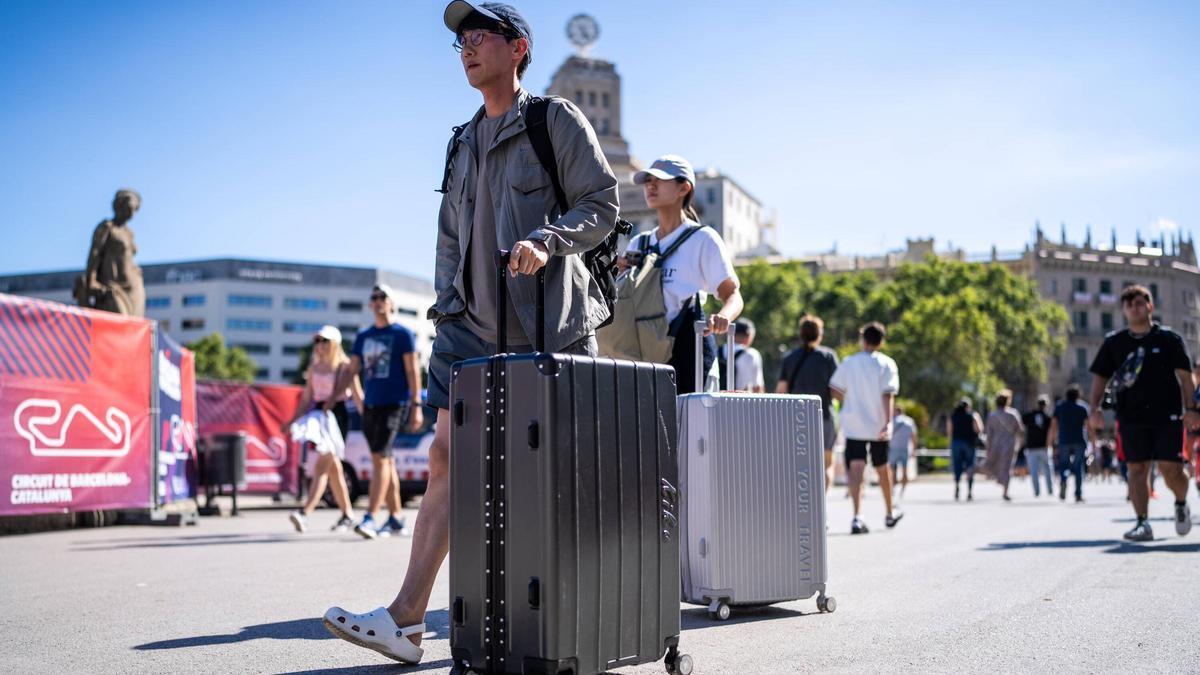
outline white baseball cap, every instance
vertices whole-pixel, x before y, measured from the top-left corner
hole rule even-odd
[[[676,155],[664,155],[653,162],[649,168],[635,173],[633,177],[633,182],[638,185],[645,183],[648,177],[652,176],[660,180],[667,181],[682,177],[695,187],[695,175],[691,164],[683,157]]]
[[[340,330],[336,327],[332,325],[324,325],[315,334],[315,336],[323,338],[331,342],[340,344],[342,340],[342,336]]]

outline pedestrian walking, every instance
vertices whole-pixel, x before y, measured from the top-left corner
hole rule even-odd
[[[989,413],[985,429],[987,437],[985,466],[987,473],[1003,487],[1002,499],[1010,502],[1009,487],[1016,449],[1025,429],[1019,413],[1009,405],[1012,397],[1011,390],[1004,389],[995,397],[995,409]]]
[[[1038,397],[1036,409],[1025,413],[1022,418],[1026,431],[1024,438],[1024,449],[1035,498],[1040,496],[1040,477],[1044,474],[1047,495],[1053,495],[1054,489],[1052,465],[1048,451],[1048,436],[1050,424],[1050,416],[1047,410],[1048,397],[1043,395]]]
[[[1192,526],[1187,497],[1188,481],[1184,471],[1183,443],[1185,430],[1200,428],[1200,409],[1196,403],[1191,361],[1184,342],[1178,334],[1153,321],[1154,304],[1150,289],[1135,284],[1124,289],[1121,295],[1122,309],[1128,324],[1126,328],[1110,333],[1105,339],[1090,369],[1093,375],[1090,397],[1094,411],[1091,416],[1091,429],[1101,429],[1104,421],[1098,408],[1106,389],[1111,389],[1123,450],[1128,463],[1130,495],[1137,522],[1124,536],[1130,541],[1151,541],[1154,537],[1148,517],[1151,463],[1156,463],[1168,488],[1175,495],[1174,514],[1176,533],[1185,536]]]
[[[752,346],[757,329],[752,321],[745,317],[739,317],[734,325],[734,338],[735,342],[734,357],[735,366],[733,390],[754,393],[765,393],[765,386],[761,353]],[[725,351],[718,351],[718,357],[721,387],[726,381]]]
[[[622,264],[630,270],[627,274],[641,275],[649,264],[658,268],[661,280],[661,315],[637,319],[637,327],[615,323],[604,329],[605,344],[614,333],[638,331],[644,336],[649,327],[663,342],[661,354],[670,356],[666,360],[647,356],[647,360],[669,363],[678,372],[677,385],[679,395],[695,391],[695,324],[700,321],[707,322],[702,343],[702,370],[708,383],[718,379],[716,334],[725,334],[744,308],[739,287],[740,283],[723,239],[713,228],[701,225],[694,205],[695,174],[690,163],[679,155],[666,155],[654,161],[649,168],[634,174],[633,182],[642,186],[646,204],[657,213],[657,227],[631,238]],[[717,312],[706,316],[703,308],[710,293],[717,297],[721,305]]]
[[[1084,502],[1082,491],[1084,469],[1086,465],[1086,453],[1089,437],[1094,440],[1087,423],[1089,412],[1088,406],[1080,400],[1081,392],[1078,385],[1072,384],[1066,389],[1065,398],[1055,407],[1048,434],[1055,447],[1055,461],[1060,485],[1059,500],[1066,500],[1068,477],[1073,474],[1075,478],[1075,502]]]
[[[307,530],[309,517],[323,497],[328,484],[341,515],[331,529],[341,533],[354,526],[354,513],[342,465],[345,455],[345,440],[348,428],[348,413],[345,400],[348,395],[352,397],[358,410],[362,409],[362,393],[357,380],[352,380],[350,388],[339,390],[334,389],[342,371],[349,366],[349,359],[343,349],[341,332],[333,325],[324,325],[313,337],[310,363],[305,375],[305,386],[292,418],[283,425],[284,430],[302,443],[305,451],[319,453],[310,482],[308,496],[302,508],[291,513],[289,519],[297,531],[302,533]]]
[[[967,501],[973,501],[973,482],[975,469],[976,451],[980,442],[980,436],[983,432],[983,424],[981,418],[973,409],[969,399],[964,398],[959,401],[946,423],[946,436],[950,439],[951,463],[955,487],[954,498],[957,502],[960,498],[960,481],[965,474],[967,484]]]
[[[908,466],[911,453],[915,451],[918,430],[915,421],[909,416],[904,414],[901,404],[896,404],[894,412],[892,434],[889,444],[888,453],[888,464],[893,476],[899,484],[901,497],[905,492],[909,480]]]
[[[400,591],[389,605],[361,615],[333,606],[324,617],[333,634],[407,664],[419,663],[425,652],[419,647],[425,628],[423,621],[435,580],[449,549],[449,440],[451,423],[449,393],[452,364],[463,360],[494,355],[498,336],[498,310],[508,312],[505,337],[510,352],[530,352],[539,317],[535,302],[538,271],[545,270],[545,351],[595,356],[595,328],[609,317],[609,308],[596,290],[582,254],[602,244],[615,227],[618,204],[617,181],[584,114],[571,102],[552,97],[532,109],[535,100],[519,83],[532,58],[532,32],[525,18],[509,4],[453,1],[445,8],[444,23],[451,30],[468,83],[482,94],[483,106],[450,142],[444,192],[439,213],[435,271],[436,300],[428,315],[438,326],[429,367],[429,404],[438,410],[435,437],[429,451],[430,477],[413,537],[409,563]],[[544,114],[544,131],[552,141],[560,187],[569,199],[568,208],[560,208],[551,176],[537,161],[525,113],[538,109]],[[508,273],[501,282],[496,276],[496,249],[510,249]],[[497,308],[498,283],[506,283],[510,301]],[[455,447],[455,453],[481,453],[481,447]]]
[[[834,479],[833,451],[837,436],[837,429],[831,395],[830,382],[839,365],[837,354],[831,349],[821,345],[823,337],[823,322],[820,317],[806,314],[799,321],[799,335],[802,346],[792,350],[785,355],[775,389],[776,393],[785,394],[819,396],[822,400],[825,491],[828,495]]]
[[[373,325],[359,332],[355,338],[349,365],[339,377],[339,389],[361,375],[364,392],[362,415],[363,432],[371,453],[373,474],[369,489],[368,511],[353,530],[364,538],[370,540],[389,535],[406,533],[406,525],[401,513],[399,481],[395,466],[394,443],[397,434],[405,426],[411,433],[419,430],[423,423],[420,367],[413,332],[393,320],[395,301],[392,289],[381,282],[374,287],[369,297],[374,319]],[[380,525],[376,524],[381,507],[386,503],[390,516]]]
[[[865,534],[870,530],[861,517],[861,506],[865,469],[868,458],[876,471],[885,506],[885,525],[891,529],[901,520],[904,514],[893,506],[891,473],[888,464],[888,445],[891,438],[894,400],[899,391],[898,369],[893,359],[879,352],[886,336],[886,328],[876,321],[863,326],[859,331],[862,350],[850,356],[838,366],[830,382],[831,394],[842,403],[841,418],[846,439],[845,459],[854,511],[851,527],[851,534]]]

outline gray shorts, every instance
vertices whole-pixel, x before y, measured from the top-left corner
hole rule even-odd
[[[832,415],[827,416],[823,416],[823,438],[824,450],[828,452],[832,451],[836,442],[837,430],[836,423]]]
[[[426,403],[438,409],[448,410],[450,406],[449,392],[451,369],[454,363],[476,358],[490,357],[496,354],[496,346],[481,339],[456,318],[448,317],[438,322],[429,365],[428,391]],[[563,349],[560,353],[594,357],[598,352],[595,336],[591,335],[576,342]],[[534,349],[529,345],[520,346],[514,345],[507,348],[510,353],[530,353]]]

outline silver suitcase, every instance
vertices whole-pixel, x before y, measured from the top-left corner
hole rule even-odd
[[[731,606],[768,604],[817,597],[817,608],[826,613],[836,610],[836,600],[826,594],[827,565],[821,401],[819,397],[718,392],[679,395],[681,577],[684,602],[707,605],[711,617],[721,620],[729,618]],[[731,337],[726,344],[727,363],[726,388],[734,388],[733,345]],[[698,336],[695,376],[700,390],[702,361]]]

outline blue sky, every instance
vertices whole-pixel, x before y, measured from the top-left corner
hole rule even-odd
[[[781,249],[792,255],[830,248],[868,254],[903,245],[905,237],[930,236],[974,251],[1020,249],[1038,218],[1056,238],[1062,220],[1075,240],[1089,223],[1102,241],[1114,225],[1123,241],[1167,227],[1200,230],[1200,3],[1030,3],[528,2],[518,3],[534,27],[534,61],[524,83],[539,93],[570,49],[562,29],[569,16],[583,10],[596,16],[603,33],[592,54],[615,61],[624,79],[624,134],[643,161],[671,151],[725,171],[778,213]],[[145,196],[135,224],[142,263],[198,257],[235,256],[371,265],[432,276],[437,186],[450,127],[470,117],[481,99],[465,82],[437,1],[54,2],[10,0],[0,5],[0,198],[5,207],[0,273],[80,267],[93,226],[107,215],[115,189],[132,185]]]

